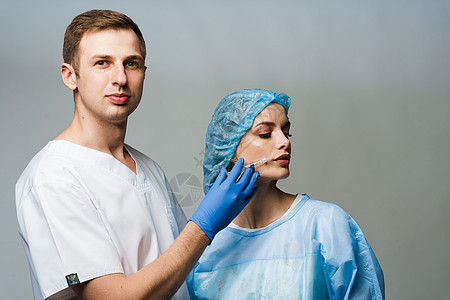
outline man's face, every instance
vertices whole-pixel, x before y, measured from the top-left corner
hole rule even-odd
[[[122,29],[116,30],[111,29],[84,33],[79,45],[79,75],[76,79],[76,89],[75,99],[77,112],[84,117],[93,118],[100,122],[113,123],[123,123],[127,118],[137,107],[141,99],[146,68],[144,64],[144,60],[139,49],[139,42],[135,33],[131,30]]]

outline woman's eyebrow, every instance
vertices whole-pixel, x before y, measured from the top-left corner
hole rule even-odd
[[[265,125],[274,127],[275,125],[276,127],[276,123],[269,121],[260,121],[262,122],[258,123],[254,126],[254,128],[258,128],[257,127]],[[283,128],[289,126],[291,126],[291,122],[289,120],[287,121],[280,126]]]
[[[275,126],[275,123],[273,122],[267,121],[263,121],[259,123],[254,126],[254,128],[256,128],[260,126],[266,125],[269,126]]]

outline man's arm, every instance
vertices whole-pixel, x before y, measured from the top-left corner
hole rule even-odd
[[[76,293],[84,299],[166,299],[174,295],[182,284],[210,241],[210,240],[200,227],[190,220],[171,247],[155,260],[136,273],[128,277],[123,274],[112,274],[99,277],[82,284],[72,287]]]
[[[222,170],[215,182],[182,232],[170,247],[160,256],[152,262],[134,274],[127,277],[123,274],[113,274],[102,276],[72,287],[75,292],[84,299],[164,299],[171,298],[183,283],[208,244],[212,241],[216,233],[226,227],[242,210],[256,192],[254,185],[259,175],[258,173],[253,173],[253,168],[249,168],[240,176],[243,165],[243,159],[239,159],[227,178],[226,172]]]

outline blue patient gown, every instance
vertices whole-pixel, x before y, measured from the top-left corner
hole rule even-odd
[[[205,251],[188,278],[188,286],[194,299],[373,299],[384,299],[384,280],[382,270],[372,250],[358,225],[346,212],[336,205],[311,199],[305,194],[298,197],[289,211],[281,218],[264,228],[249,230],[230,226],[218,233],[212,243]]]

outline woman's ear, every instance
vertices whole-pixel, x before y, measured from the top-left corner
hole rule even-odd
[[[238,159],[235,154],[234,154],[232,158],[230,160],[229,164],[226,169],[228,171],[230,171],[234,166]]]
[[[77,77],[74,69],[72,65],[67,63],[63,63],[61,66],[61,74],[64,85],[70,89],[74,91],[77,89]]]

